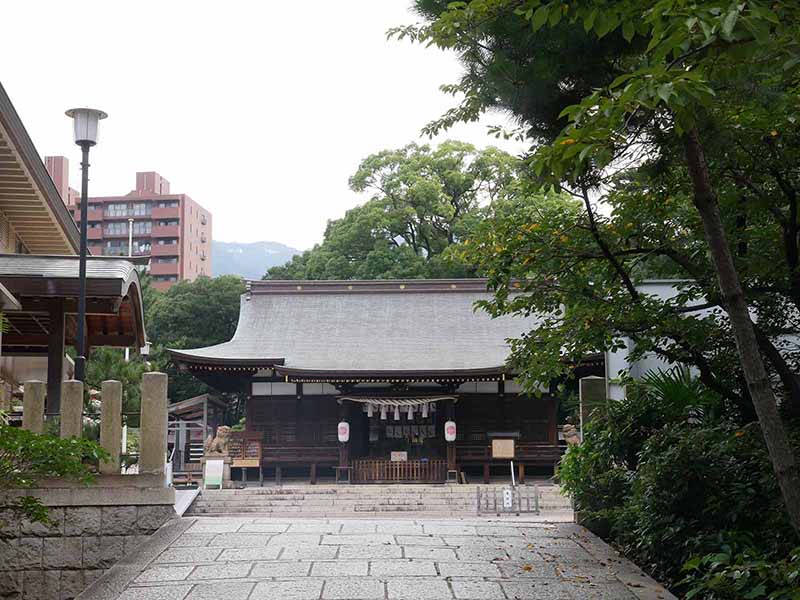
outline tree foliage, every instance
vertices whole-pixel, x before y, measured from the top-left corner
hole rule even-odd
[[[35,433],[19,428],[0,423],[0,491],[4,492],[13,488],[23,489],[34,487],[37,481],[44,478],[63,478],[88,483],[92,480],[93,476],[86,463],[96,463],[102,460],[109,460],[108,454],[95,442],[81,438],[61,439],[57,436]],[[32,496],[10,496],[0,495],[0,510],[8,510],[18,516],[41,522],[48,522],[47,511],[38,499]]]
[[[200,277],[193,281],[180,281],[158,296],[147,309],[148,334],[153,343],[151,350],[151,360],[153,367],[169,374],[169,396],[174,401],[181,400],[211,391],[209,387],[188,374],[180,373],[170,361],[166,348],[197,348],[229,341],[234,334],[238,320],[241,296],[245,290],[244,282],[236,276],[228,275],[214,278]]]
[[[494,147],[479,151],[472,145],[449,140],[435,148],[411,144],[400,149],[383,151],[365,158],[349,181],[352,191],[370,193],[371,197],[367,202],[348,211],[343,218],[329,222],[322,243],[282,266],[269,269],[265,277],[271,279],[368,279],[465,277],[474,275],[460,263],[448,260],[448,249],[464,237],[479,219],[480,207],[498,196],[514,175],[517,160]]]
[[[454,91],[462,93],[474,114],[500,104],[533,131],[544,130],[537,122],[547,121],[556,135],[540,135],[528,161],[532,185],[566,189],[584,204],[577,219],[541,225],[543,230],[515,231],[511,219],[495,218],[472,256],[490,275],[498,297],[486,307],[495,313],[549,310],[545,331],[532,333],[515,346],[517,360],[536,378],[553,366],[542,353],[553,351],[559,334],[565,335],[567,351],[614,348],[620,333],[632,338],[639,348],[686,359],[700,369],[706,383],[730,397],[748,398],[757,413],[795,529],[800,529],[800,472],[775,406],[774,383],[787,409],[796,411],[800,397],[793,337],[798,331],[800,276],[797,194],[800,184],[797,167],[798,76],[800,71],[800,6],[794,2],[683,0],[580,0],[568,3],[552,0],[475,0],[446,4],[418,2],[428,22],[395,30],[394,34],[457,51],[468,70],[473,65],[492,65],[511,49],[546,73],[540,83],[551,89],[554,102],[565,101],[558,114],[535,103],[523,112],[512,102],[515,93],[525,96],[530,72],[519,70],[516,78],[468,77]],[[686,279],[677,298],[666,300],[640,293],[636,281],[663,268]],[[606,66],[592,90],[573,74],[571,65],[589,60]],[[462,106],[437,121],[441,127],[473,117]],[[549,60],[548,42],[563,50],[563,60]],[[478,80],[496,95],[475,93]],[[690,309],[700,303],[721,317]],[[578,90],[579,100],[572,103],[563,91]],[[569,45],[571,36],[583,37],[586,43]],[[522,296],[510,297],[520,279]],[[559,298],[565,298],[567,309],[560,310]],[[740,356],[732,372],[734,351]]]

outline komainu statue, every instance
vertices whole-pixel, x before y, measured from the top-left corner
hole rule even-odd
[[[570,424],[563,425],[563,436],[565,440],[569,446],[578,446],[581,442],[580,435],[578,431],[574,425]]]
[[[205,454],[228,454],[228,448],[231,432],[231,428],[227,426],[219,426],[217,429],[215,438],[209,435],[205,442],[204,448]]]

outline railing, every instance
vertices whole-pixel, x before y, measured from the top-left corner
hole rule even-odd
[[[358,483],[399,482],[445,482],[447,473],[447,462],[439,459],[427,460],[393,461],[380,459],[353,460],[353,480]]]
[[[306,465],[314,463],[327,464],[334,464],[338,462],[339,458],[339,449],[335,446],[263,446],[263,458],[266,463],[273,463],[296,464]]]
[[[561,449],[557,444],[543,443],[515,443],[515,461],[522,461],[531,465],[549,466],[557,462],[561,454]],[[457,462],[462,463],[483,463],[498,460],[505,462],[510,459],[492,459],[491,444],[483,444],[479,445],[457,445]]]

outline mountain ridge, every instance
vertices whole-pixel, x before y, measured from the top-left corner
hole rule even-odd
[[[283,264],[302,251],[278,242],[264,241],[245,243],[212,240],[212,276],[232,274],[241,276],[247,279],[261,279],[269,267]]]

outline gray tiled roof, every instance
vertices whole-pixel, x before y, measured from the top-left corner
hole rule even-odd
[[[79,275],[79,256],[53,256],[22,254],[0,254],[0,277],[31,277],[77,279]],[[87,278],[94,279],[115,279],[126,280],[132,277],[136,272],[135,266],[125,259],[113,258],[87,257]]]
[[[509,352],[507,338],[517,337],[535,326],[535,318],[503,317],[492,319],[487,313],[473,308],[476,300],[490,297],[487,293],[471,291],[384,292],[377,290],[370,293],[256,293],[242,296],[239,324],[232,341],[200,349],[171,351],[176,359],[190,362],[231,363],[282,360],[285,367],[318,371],[417,371],[490,369],[504,366]]]

